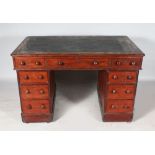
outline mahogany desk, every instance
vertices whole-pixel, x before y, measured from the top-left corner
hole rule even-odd
[[[14,66],[17,72],[22,113],[21,113],[23,122],[49,122],[53,120],[55,86],[54,75],[54,71],[59,70],[98,70],[98,83],[97,85],[102,114],[103,121],[131,121],[133,116],[134,103],[139,71],[142,65],[142,61],[144,54],[127,36],[30,36],[25,39],[12,54]]]

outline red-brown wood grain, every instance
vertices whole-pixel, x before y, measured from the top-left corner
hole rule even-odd
[[[38,72],[34,71],[19,71],[18,74],[19,74],[19,78],[20,84],[29,84],[40,83],[44,83],[48,84],[49,79],[48,81],[48,75],[47,71],[36,71]]]
[[[117,113],[128,112],[132,112],[133,110],[133,104],[134,106],[133,100],[107,100],[107,104],[108,103],[106,108],[105,111],[107,113]]]
[[[125,68],[132,69],[137,69],[141,68],[142,62],[141,58],[114,58],[112,61],[112,67],[115,69],[119,68],[120,69],[127,69]]]
[[[76,58],[72,57],[74,58],[66,58],[68,59],[62,58],[53,58],[47,59],[47,68],[54,69],[54,70],[56,69],[60,70],[65,69],[72,69],[70,70],[75,69],[101,69],[107,67],[107,69],[110,65],[110,64],[107,58],[83,58],[83,59],[81,58],[79,59],[75,57]]]
[[[113,84],[117,84],[119,83],[124,84],[124,83],[128,84],[137,83],[138,72],[136,71],[122,71],[124,72],[120,71],[109,71],[108,74],[108,83]]]
[[[51,71],[37,71],[35,70],[31,71],[27,71],[27,70],[25,71],[18,71],[19,90],[20,94],[21,106],[22,112],[21,114],[23,122],[29,123],[34,122],[51,122],[53,119],[54,107],[55,89],[54,73]],[[26,76],[28,74],[32,79],[32,72],[35,79],[39,74],[40,76],[40,73],[46,77],[44,82],[39,81],[35,82],[33,80],[27,83],[28,82],[21,83],[20,80],[22,75],[22,78],[24,73],[25,76],[25,72],[26,72]],[[22,91],[21,87],[25,89],[26,88],[30,88],[31,92],[33,89],[34,94],[28,97],[25,96],[23,99]],[[41,96],[39,93],[38,95],[38,90],[40,90],[40,88],[45,88],[46,86],[46,90],[48,93],[49,94],[45,96]],[[19,74],[21,72],[22,72],[22,74]],[[44,99],[45,97],[46,99],[46,100]],[[39,84],[42,83],[41,85]],[[49,84],[44,84],[47,83]]]
[[[44,122],[51,122],[53,119],[53,113],[47,114],[29,114],[21,113],[22,119],[23,122],[27,123],[31,123]]]
[[[87,55],[73,55],[67,54],[69,55],[61,56],[63,55],[57,56],[59,55],[51,56],[52,57],[49,56],[39,55],[39,57],[30,55],[31,56],[13,56],[14,60],[14,66],[16,70],[27,70],[25,69],[31,70],[35,70],[33,69],[39,70],[43,69],[54,70],[107,70],[105,69],[113,70],[111,69],[118,70],[137,70],[141,69],[142,59],[142,58],[140,55],[139,57],[135,56],[130,56],[126,55],[123,57],[124,56],[114,55],[113,58],[111,54],[108,58],[107,54],[106,56],[92,55],[93,56]]]
[[[21,98],[24,99],[48,99],[49,97],[49,92],[48,85],[22,85],[20,86],[21,92]]]
[[[120,85],[108,85],[107,92],[107,98],[110,99],[134,99],[136,88],[136,86],[134,85],[122,85],[118,84]]]
[[[24,113],[29,114],[44,114],[48,113],[47,114],[51,112],[50,104],[48,100],[23,100],[22,103],[22,108]]]
[[[14,65],[15,63],[15,68],[18,69],[40,69],[45,68],[45,62],[44,58],[40,57],[17,57],[13,60],[15,61]]]
[[[133,117],[133,113],[104,113],[103,116],[103,121],[108,122],[128,122],[132,121]]]
[[[80,37],[61,37],[39,36],[37,37],[27,37],[17,48],[12,54],[14,67],[17,71],[17,73],[22,114],[21,114],[23,122],[49,122],[53,120],[54,107],[55,91],[56,88],[54,72],[58,70],[98,70],[98,83],[97,83],[99,99],[101,107],[103,121],[110,121],[114,122],[121,121],[131,121],[133,117],[134,102],[135,98],[139,70],[141,70],[144,53],[126,36],[110,36]]]
[[[99,71],[98,76],[98,89],[99,99],[101,107],[103,121],[113,121],[111,122],[118,121],[131,121],[133,116],[134,101],[136,90],[136,83],[131,83],[127,81],[126,82],[125,84],[123,81],[121,85],[120,82],[120,81],[113,83],[114,82],[111,83],[108,81],[112,79],[110,78],[109,80],[109,73],[111,73],[111,71]],[[112,73],[119,73],[116,75],[123,75],[123,73],[126,77],[126,73],[130,73],[132,72],[122,71],[112,71]],[[126,93],[126,90],[130,90],[130,93]],[[135,74],[132,74],[138,76],[137,73],[133,72]],[[115,93],[112,93],[113,90],[115,90]]]

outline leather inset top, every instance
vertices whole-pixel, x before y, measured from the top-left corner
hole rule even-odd
[[[24,39],[24,40],[17,48],[12,54],[12,55],[25,54],[44,54],[57,53],[55,54],[62,53],[75,53],[77,54],[88,53],[113,54],[140,54],[144,55],[142,51],[126,36],[31,36]]]

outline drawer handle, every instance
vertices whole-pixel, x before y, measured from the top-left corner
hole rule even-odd
[[[23,78],[26,80],[30,79],[29,78],[29,76],[27,75]]]
[[[64,62],[60,61],[57,63],[60,65],[64,65]]]
[[[30,94],[30,91],[28,89],[24,92],[27,94]]]
[[[130,90],[126,90],[125,93],[127,94],[131,94],[133,92]]]
[[[23,61],[22,61],[19,63],[23,66],[27,64]]]
[[[44,94],[46,92],[44,90],[40,90],[40,94]]]
[[[28,104],[27,109],[31,110],[32,109],[32,105],[30,104]]]
[[[96,65],[100,63],[98,61],[94,61],[93,64]]]
[[[41,65],[41,62],[37,61],[34,63],[37,65]]]
[[[113,109],[116,109],[116,106],[115,105],[111,105],[112,110]]]
[[[112,93],[115,94],[118,92],[116,90],[112,90]]]
[[[41,104],[41,109],[46,109],[46,108],[45,104]]]
[[[44,76],[43,75],[39,75],[38,78],[40,79],[44,79]]]
[[[129,64],[133,66],[136,65],[136,62],[134,61]]]
[[[116,65],[121,65],[121,62],[120,61],[116,61]]]
[[[129,109],[130,107],[126,105],[125,106],[124,104],[123,109]]]
[[[127,78],[129,80],[133,79],[132,78],[132,76],[128,75]]]
[[[115,80],[119,78],[118,77],[117,75],[113,75],[113,79]]]

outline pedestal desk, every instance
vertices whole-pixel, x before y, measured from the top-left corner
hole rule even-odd
[[[98,82],[97,86],[103,121],[131,121],[133,117],[134,102],[135,98],[139,70],[141,69],[144,53],[126,36],[31,36],[24,39],[24,40],[11,55],[13,58],[14,68],[17,72],[18,81],[21,106],[22,113],[21,114],[23,122],[49,122],[53,120],[54,106],[55,85],[54,71],[61,70],[98,70]]]

